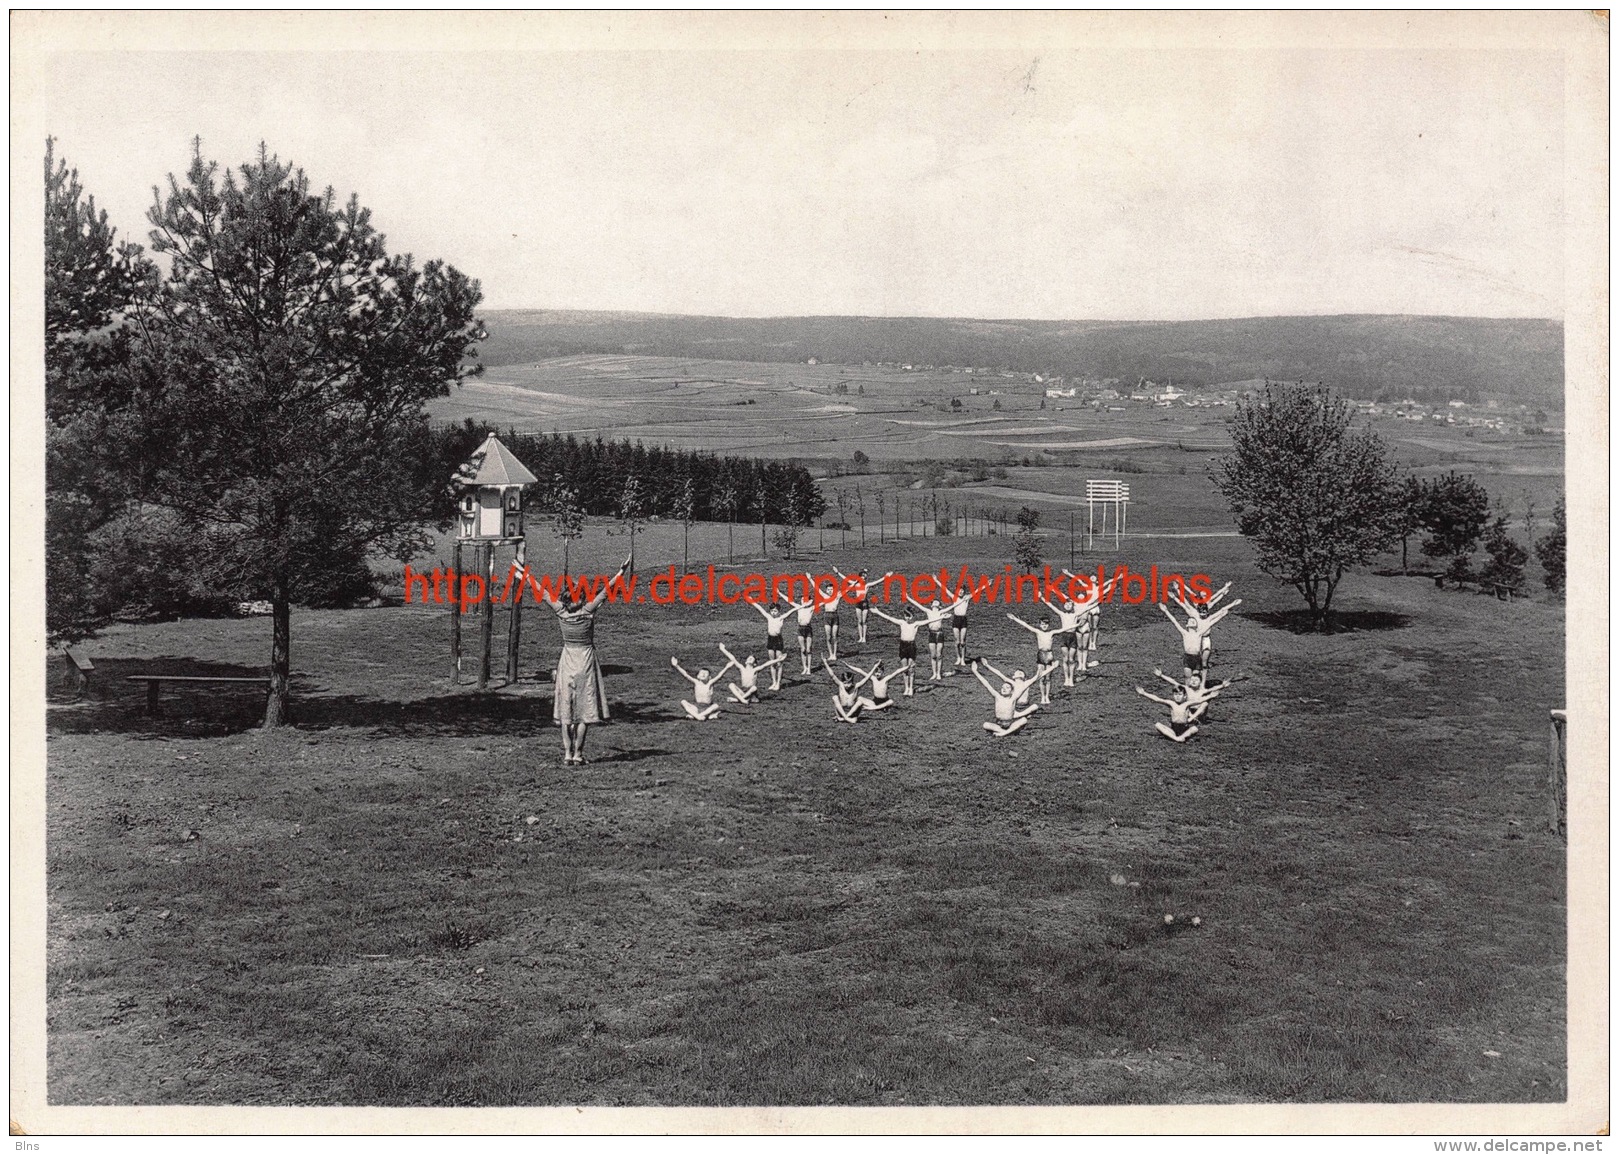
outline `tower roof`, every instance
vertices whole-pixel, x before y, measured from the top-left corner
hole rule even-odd
[[[534,483],[538,480],[492,432],[463,466],[457,472],[456,483],[467,486],[520,486]]]

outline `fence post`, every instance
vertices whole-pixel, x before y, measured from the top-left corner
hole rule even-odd
[[[1555,709],[1550,711],[1550,724],[1548,754],[1548,828],[1552,832],[1566,838],[1567,783],[1566,778],[1567,745],[1566,722],[1566,709]]]

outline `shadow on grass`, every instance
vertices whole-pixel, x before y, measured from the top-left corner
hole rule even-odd
[[[177,657],[143,659],[100,659],[89,691],[77,702],[59,684],[51,690],[50,732],[79,734],[118,733],[145,739],[224,737],[243,733],[261,726],[265,707],[264,689],[256,686],[164,684],[157,715],[148,712],[145,684],[127,681],[133,673],[229,677],[263,677],[263,668]],[[372,729],[380,736],[531,736],[554,730],[550,694],[513,696],[471,691],[413,700],[386,700],[351,694],[323,694],[312,678],[292,674],[291,724],[297,729]],[[642,725],[676,720],[679,715],[652,702],[611,702],[612,724]],[[607,666],[605,674],[630,673],[630,666]]]
[[[616,751],[605,755],[588,757],[587,761],[600,764],[621,763],[634,763],[645,759],[668,755],[671,751],[660,748],[644,748]]]
[[[266,676],[262,667],[199,660],[187,657],[166,656],[136,659],[98,658],[91,684],[81,700],[67,708],[52,710],[48,715],[48,730],[53,733],[125,733],[140,737],[219,737],[240,733],[261,724],[265,708],[265,691],[261,686],[221,684],[203,686],[169,683],[161,687],[158,714],[148,713],[146,684],[127,681],[131,675],[179,675],[246,678]],[[54,685],[47,698],[52,705],[72,701]],[[294,674],[291,682],[294,695],[307,686],[307,681]]]
[[[1348,611],[1329,614],[1327,633],[1371,632],[1404,629],[1411,625],[1412,620],[1409,615],[1388,611]],[[1308,609],[1281,611],[1258,611],[1241,614],[1242,617],[1268,627],[1302,635],[1317,632]]]

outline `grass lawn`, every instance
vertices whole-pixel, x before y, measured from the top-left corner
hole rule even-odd
[[[1215,669],[1250,674],[1215,705],[1204,733],[1178,747],[1151,730],[1163,711],[1131,691],[1179,654],[1175,635],[1151,606],[1105,609],[1100,669],[1005,741],[983,732],[989,698],[970,677],[954,677],[857,726],[833,725],[828,685],[791,677],[781,694],[699,726],[681,718],[669,656],[711,663],[721,641],[762,651],[762,626],[747,608],[606,608],[598,631],[616,721],[591,733],[587,767],[561,767],[546,678],[558,646],[553,623],[528,616],[521,682],[483,697],[449,686],[446,615],[413,607],[294,613],[295,727],[261,734],[254,694],[171,692],[157,720],[123,674],[151,669],[257,671],[269,654],[268,619],[123,626],[86,646],[102,678],[90,701],[52,700],[48,744],[48,1098],[62,1104],[816,1104],[1320,1101],[1561,1101],[1565,1096],[1565,846],[1543,828],[1546,709],[1563,704],[1562,607],[1438,591],[1421,579],[1354,575],[1341,603],[1369,628],[1317,638],[1283,628],[1298,597],[1253,573],[1240,540],[1150,540],[1117,559],[1232,577],[1245,604],[1216,631]],[[867,549],[857,560],[872,570],[1005,561],[1002,539],[927,540]],[[986,606],[973,612],[972,652],[1029,668],[1029,636]],[[845,613],[845,656],[896,652],[886,625],[862,648]]]

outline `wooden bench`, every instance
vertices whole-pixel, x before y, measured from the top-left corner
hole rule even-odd
[[[75,699],[82,697],[88,689],[95,668],[92,661],[86,656],[80,654],[68,646],[64,651],[69,675],[75,687]]]
[[[270,682],[269,677],[209,676],[155,674],[151,675],[128,675],[128,681],[147,684],[147,709],[149,714],[156,714],[158,710],[160,687],[164,682],[195,684],[213,683],[218,684],[250,684],[269,688]]]

